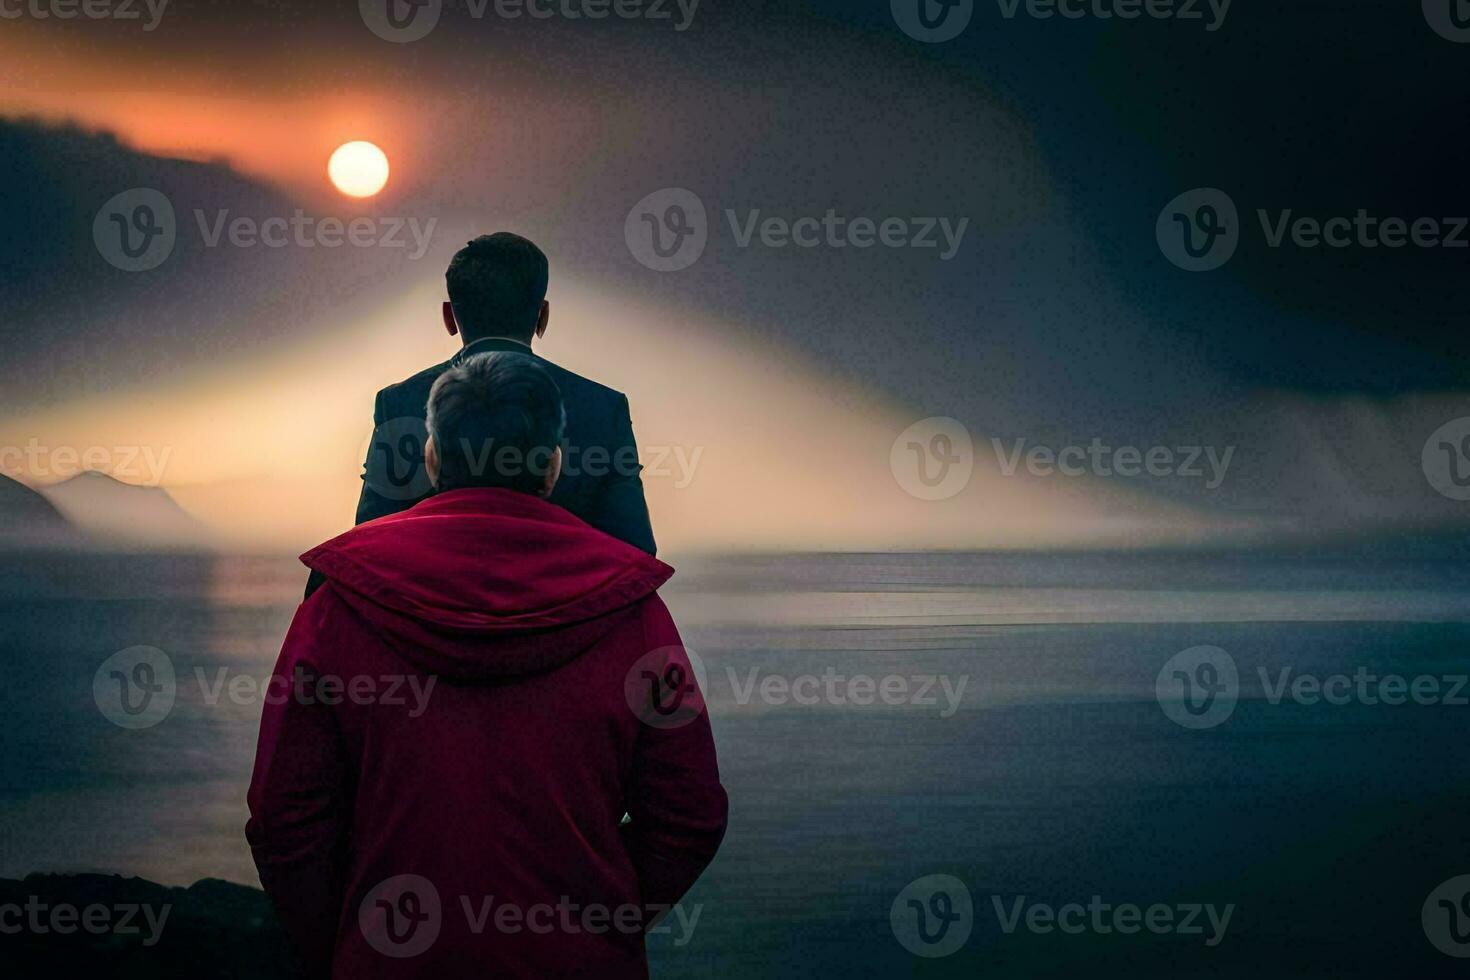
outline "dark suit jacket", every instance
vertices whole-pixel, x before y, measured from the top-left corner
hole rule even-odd
[[[443,372],[473,354],[505,350],[531,354],[550,372],[560,391],[566,415],[563,472],[549,499],[593,526],[650,554],[657,553],[641,483],[641,469],[626,396],[537,356],[525,345],[502,338],[485,338],[466,346],[451,359],[377,392],[374,413],[374,434],[364,465],[364,483],[356,515],[357,525],[410,508],[433,493],[421,464],[427,403],[432,384]],[[321,583],[314,572],[307,586],[308,597]]]

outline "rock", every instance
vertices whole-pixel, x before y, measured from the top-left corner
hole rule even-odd
[[[33,874],[20,881],[0,879],[0,958],[10,976],[28,977],[72,975],[122,978],[168,978],[253,980],[299,976],[283,935],[263,891],[214,879],[204,879],[187,888],[172,888],[142,879],[100,874]]]

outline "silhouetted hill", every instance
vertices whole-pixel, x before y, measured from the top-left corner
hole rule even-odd
[[[8,527],[25,522],[33,522],[45,524],[66,524],[65,520],[53,505],[41,494],[16,480],[0,475],[0,527]]]
[[[0,904],[20,907],[19,929],[0,929],[0,958],[7,976],[26,978],[49,976],[106,977],[124,980],[151,978],[259,980],[299,976],[266,896],[257,889],[208,878],[186,888],[169,888],[143,879],[99,874],[33,874],[20,881],[0,879]],[[80,927],[94,907],[105,910],[107,926],[90,930]],[[74,924],[66,933],[53,927],[53,916],[59,912]],[[104,913],[91,912],[97,922]]]
[[[41,494],[16,480],[0,475],[0,546],[41,546],[77,543],[78,537],[70,524],[54,505]]]
[[[99,544],[171,549],[207,547],[210,536],[205,526],[189,514],[161,487],[127,484],[101,472],[85,472],[62,482],[44,487],[40,492],[74,526],[92,535]]]

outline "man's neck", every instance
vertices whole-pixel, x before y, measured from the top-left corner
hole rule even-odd
[[[463,344],[463,349],[467,350],[471,347],[489,342],[511,342],[530,349],[531,345],[530,340],[506,336],[495,335],[475,338],[474,340],[465,340]]]

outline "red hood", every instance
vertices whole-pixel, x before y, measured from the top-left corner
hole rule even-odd
[[[552,669],[576,657],[601,638],[619,617],[614,614],[655,592],[674,572],[668,565],[589,526],[563,508],[527,494],[502,489],[472,488],[435,495],[406,511],[363,524],[305,553],[300,560],[325,576],[348,604],[390,641],[396,653],[428,673],[465,681],[505,678]]]

